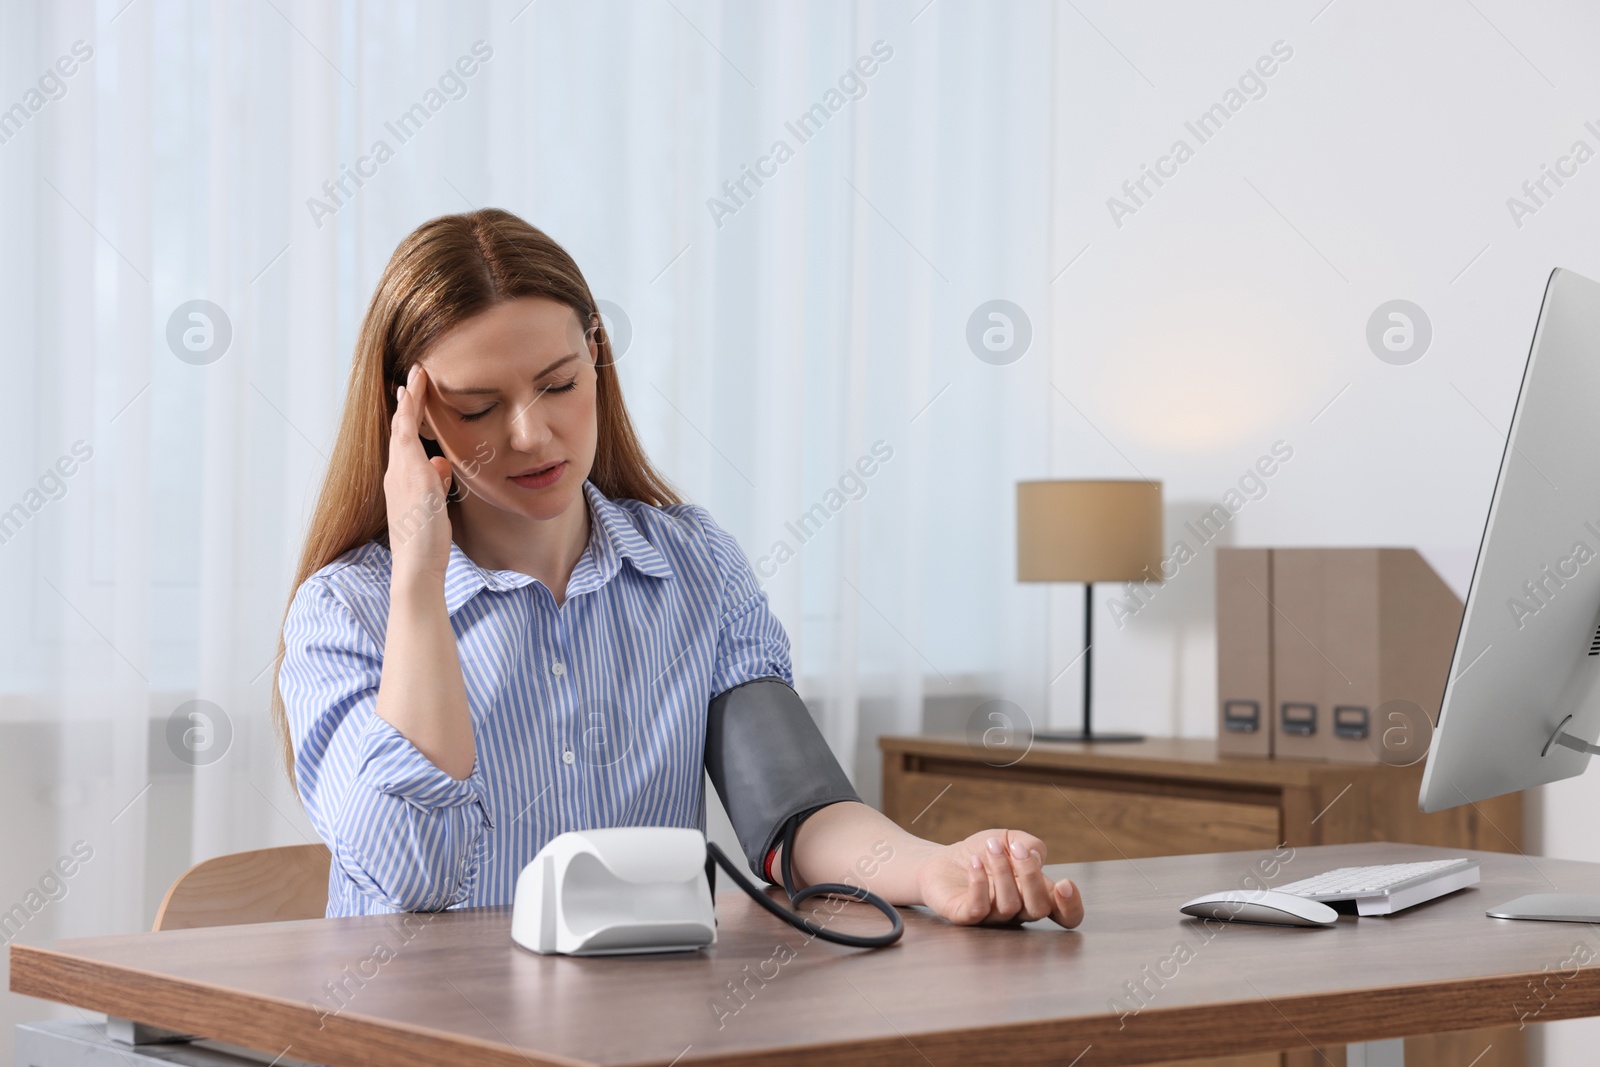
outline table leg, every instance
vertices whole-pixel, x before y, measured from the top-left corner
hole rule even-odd
[[[1405,1059],[1405,1043],[1403,1038],[1357,1043],[1352,1043],[1346,1046],[1346,1067],[1404,1067]]]
[[[107,1038],[129,1045],[138,1045],[161,1044],[193,1041],[193,1035],[184,1034],[116,1016],[108,1016],[105,1026],[105,1034]]]
[[[28,1067],[174,1067],[177,1063],[193,1067],[267,1067],[268,1053],[245,1056],[194,1045],[130,1045],[107,1037],[103,1025],[80,1021],[48,1020],[16,1024],[14,1045],[16,1065]],[[285,1060],[279,1058],[276,1067],[284,1067]]]

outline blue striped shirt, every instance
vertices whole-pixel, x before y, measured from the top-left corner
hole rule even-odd
[[[312,575],[297,589],[285,622],[286,653],[278,676],[294,747],[298,791],[312,822],[331,851],[328,916],[508,904],[519,872],[548,840],[566,830],[628,825],[705,827],[704,746],[708,702],[743,681],[772,676],[793,684],[788,640],[738,543],[697,504],[654,507],[635,500],[610,500],[587,479],[582,486],[591,517],[589,541],[570,578],[562,606],[542,582],[521,572],[480,568],[452,542],[443,595],[458,649],[476,741],[476,763],[468,779],[453,780],[375,712],[387,623],[392,556],[377,541],[361,545]]]

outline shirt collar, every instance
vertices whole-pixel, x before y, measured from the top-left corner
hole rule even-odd
[[[591,520],[589,540],[569,579],[566,594],[567,598],[601,588],[614,576],[625,558],[639,573],[658,578],[671,579],[673,572],[665,557],[643,534],[631,513],[608,498],[586,478],[582,486]],[[483,568],[475,564],[452,539],[445,580],[445,598],[447,613],[452,615],[481,590],[506,591],[527,585],[536,580],[532,576],[513,570]]]

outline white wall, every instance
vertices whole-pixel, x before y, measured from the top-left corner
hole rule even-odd
[[[1555,265],[1600,278],[1600,161],[1590,161],[1518,226],[1506,202],[1579,140],[1600,152],[1600,72],[1592,60],[1600,37],[1600,6],[1582,3],[1312,1],[1293,4],[1082,4],[1057,12],[1074,60],[1063,89],[1083,105],[1064,114],[1056,149],[1069,206],[1053,223],[1062,257],[1089,248],[1056,285],[1055,381],[1076,398],[1084,418],[1060,404],[1056,459],[1067,470],[1092,457],[1104,473],[1143,471],[1166,482],[1170,524],[1212,501],[1277,438],[1293,444],[1294,456],[1235,520],[1232,542],[1252,545],[1386,544],[1419,546],[1456,590],[1464,595],[1544,284]],[[1100,720],[1147,731],[1211,735],[1214,640],[1208,617],[1209,561],[1199,560],[1124,629],[1105,633],[1098,664]],[[1180,136],[1197,143],[1184,127],[1280,39],[1294,55],[1137,213],[1114,225],[1104,201]],[[1588,775],[1534,797],[1530,839],[1548,855],[1600,861],[1600,775]],[[1432,321],[1433,343],[1420,361],[1399,367],[1377,360],[1363,337],[1369,314],[1396,297],[1416,302]],[[1600,1022],[1549,1025],[1548,1064],[1591,1063]],[[1062,598],[1060,655],[1070,655],[1076,606]],[[1077,713],[1066,679],[1055,693],[1065,720]]]

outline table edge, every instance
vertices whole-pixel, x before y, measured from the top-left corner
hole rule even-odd
[[[1175,1059],[1266,1052],[1449,1031],[1508,1026],[1523,1020],[1503,1016],[1544,970],[1427,982],[1163,1008],[1151,1005],[1130,1016],[1117,1012],[902,1034],[756,1050],[734,1050],[668,1060],[636,1059],[629,1064],[740,1064],[789,1067],[827,1054],[839,1065],[878,1067],[911,1052],[909,1063],[926,1055],[956,1056],[971,1064],[1026,1063],[1025,1049],[1034,1047],[1043,1063],[1080,1043],[1105,1049],[1101,1064],[1140,1064]],[[596,1062],[343,1011],[318,1028],[316,1008],[279,997],[246,994],[205,983],[82,958],[41,946],[11,945],[10,990],[274,1053],[273,1040],[289,1040],[298,1058],[331,1063],[380,1064],[399,1054],[416,1063],[455,1064],[469,1051],[475,1062],[497,1067],[594,1067]],[[1539,1023],[1600,1014],[1600,966],[1599,962],[1566,981],[1560,995],[1541,1007]],[[158,1002],[176,995],[204,1011],[172,1012]]]

